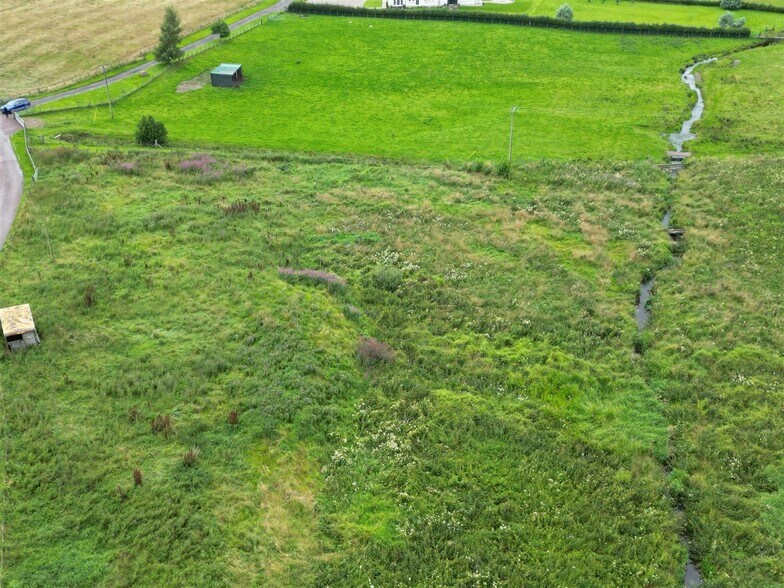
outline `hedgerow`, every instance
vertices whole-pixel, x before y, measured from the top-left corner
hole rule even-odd
[[[531,16],[524,14],[504,14],[488,12],[461,12],[438,9],[423,9],[409,10],[357,8],[324,4],[310,4],[296,1],[288,7],[288,11],[300,14],[316,14],[330,16],[342,16],[414,20],[461,21],[562,29],[592,32],[648,35],[671,35],[676,36],[742,38],[750,36],[750,30],[746,28],[731,30],[714,28],[685,26],[672,24],[645,24],[597,21],[571,21],[543,16]]]
[[[674,4],[692,6],[721,7],[721,0],[638,0],[644,2],[666,4]],[[748,10],[765,12],[784,13],[784,6],[776,6],[762,3],[746,2],[742,2],[742,10]]]

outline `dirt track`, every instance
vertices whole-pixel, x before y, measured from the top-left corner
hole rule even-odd
[[[14,118],[7,118],[0,115],[0,249],[1,249],[10,230],[19,204],[22,192],[23,176],[10,142],[10,136],[21,128]]]

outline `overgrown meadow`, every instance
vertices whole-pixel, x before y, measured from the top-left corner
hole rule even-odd
[[[679,266],[659,274],[657,299],[653,306],[655,344],[646,358],[653,388],[662,396],[671,428],[670,481],[678,501],[685,506],[686,524],[693,537],[693,551],[712,586],[781,586],[784,582],[784,368],[782,330],[784,301],[781,266],[784,244],[781,227],[784,159],[760,156],[696,161],[679,179],[675,195],[675,221],[686,228],[686,252]]]
[[[634,294],[642,276],[671,262],[670,243],[658,224],[667,200],[668,180],[649,163],[527,163],[505,180],[493,166],[393,166],[361,160],[270,156],[243,152],[101,151],[90,154],[68,147],[35,152],[45,171],[28,193],[0,263],[9,280],[1,302],[30,302],[42,336],[40,347],[0,359],[5,416],[5,576],[10,586],[157,585],[378,586],[517,586],[522,585],[673,586],[681,582],[685,559],[672,491],[661,466],[668,456],[667,421],[659,387],[647,384],[648,365],[635,352]]]

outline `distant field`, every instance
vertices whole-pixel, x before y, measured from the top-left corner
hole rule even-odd
[[[375,155],[435,160],[502,159],[507,153],[510,107],[519,105],[514,150],[518,157],[660,157],[668,145],[662,135],[679,127],[692,98],[679,79],[679,69],[699,55],[711,54],[742,46],[746,41],[602,35],[462,23],[411,22],[287,15],[215,49],[182,63],[141,91],[117,105],[113,122],[106,109],[73,111],[45,116],[44,134],[87,132],[102,136],[104,140],[130,143],[139,117],[149,113],[164,121],[175,144],[224,144],[288,150]],[[238,90],[207,87],[194,92],[176,93],[177,84],[202,74],[221,61],[242,62],[248,81]],[[401,54],[401,48],[415,46],[418,50]]]
[[[185,30],[210,22],[213,18],[253,2],[249,0],[173,0],[167,3],[156,0],[95,0],[87,3],[82,0],[27,0],[23,2],[9,2],[2,7],[3,61],[0,67],[0,97],[34,92],[38,88],[62,82],[87,73],[104,64],[137,58],[140,50],[147,49],[156,43],[165,4],[172,4],[179,12]]]
[[[669,4],[608,0],[579,0],[568,2],[574,11],[574,21],[586,20],[649,23],[664,23],[704,27],[716,27],[720,16],[726,11],[718,7],[710,7]],[[511,12],[554,17],[557,9],[563,4],[565,0],[517,0],[510,4],[485,3],[483,7],[463,7],[459,10],[479,10],[491,12]],[[736,16],[747,18],[746,26],[754,33],[771,26],[779,30],[784,29],[784,14],[743,10],[735,11]]]

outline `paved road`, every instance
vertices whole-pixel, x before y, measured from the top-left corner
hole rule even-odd
[[[21,129],[15,119],[0,116],[0,250],[2,248],[15,216],[20,200],[22,192],[22,173],[11,145],[9,138],[12,134]]]
[[[83,86],[49,95],[32,101],[33,106],[39,106],[66,97],[82,94],[103,86],[103,79]],[[275,5],[258,11],[229,25],[230,30],[234,30],[267,15],[285,10],[294,0],[279,0]],[[159,63],[153,60],[111,76],[107,80],[110,84],[130,77]],[[217,35],[211,35],[182,47],[183,51],[189,51],[202,46],[218,38]]]
[[[14,119],[0,116],[0,250],[10,230],[21,198],[23,177],[17,160],[10,143],[9,137],[21,128]],[[285,10],[293,0],[280,0],[274,5],[256,12],[229,25],[230,29],[234,30],[269,14]],[[54,94],[32,101],[34,106],[48,103],[64,97],[78,95],[102,86],[103,80]],[[110,83],[125,79],[157,64],[157,61],[150,61],[107,78]],[[216,39],[217,35],[211,35],[182,47],[185,52],[202,46]]]

